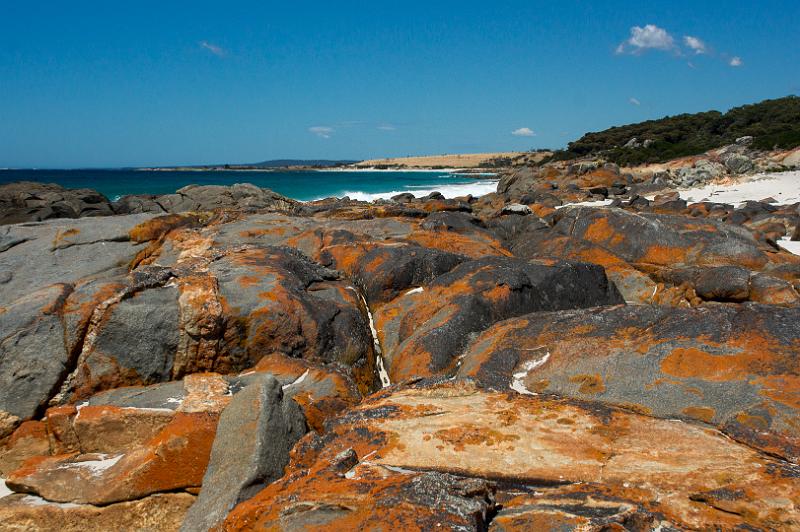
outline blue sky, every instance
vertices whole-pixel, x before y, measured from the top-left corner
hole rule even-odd
[[[800,92],[800,1],[539,2],[346,2],[208,2],[0,1],[0,167],[77,167],[252,162],[274,158],[349,158],[560,147],[587,131],[678,113],[720,109]]]

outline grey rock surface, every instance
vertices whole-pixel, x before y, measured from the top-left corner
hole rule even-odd
[[[281,477],[289,459],[289,451],[306,431],[305,419],[302,410],[292,399],[284,397],[280,384],[272,375],[264,374],[259,381],[252,384],[237,393],[221,415],[209,462],[198,499],[188,512],[181,530],[185,532],[204,532],[221,523],[227,515],[237,504],[250,498],[268,484]]]
[[[94,190],[86,189],[66,189],[58,185],[33,182],[17,182],[0,185],[0,225],[57,218],[74,218],[96,216],[105,216],[113,214],[111,204],[107,198]]]

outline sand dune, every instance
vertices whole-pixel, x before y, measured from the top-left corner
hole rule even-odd
[[[484,166],[491,166],[491,161],[495,159],[504,158],[516,158],[527,154],[527,152],[496,152],[494,153],[454,154],[377,159],[367,160],[357,163],[356,166],[361,167],[388,166],[401,166],[423,168],[437,167],[452,168],[474,168]]]

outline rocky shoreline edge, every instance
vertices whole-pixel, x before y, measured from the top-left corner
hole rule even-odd
[[[781,248],[781,241],[800,238],[800,201],[688,202],[675,187],[731,180],[765,168],[739,147],[654,171],[632,172],[598,160],[525,166],[504,172],[495,193],[476,198],[400,197],[368,203],[339,198],[302,203],[250,185],[187,187],[172,195],[127,197],[112,203],[96,193],[26,183],[0,186],[0,473],[11,493],[0,497],[0,530],[250,530],[254,529],[571,530],[797,529],[800,518],[800,257]],[[752,167],[724,165],[724,153],[737,153],[754,161]],[[604,201],[604,208],[574,204]]]

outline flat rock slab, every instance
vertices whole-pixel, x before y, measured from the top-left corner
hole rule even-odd
[[[658,419],[620,409],[571,400],[482,391],[467,381],[450,381],[438,384],[423,384],[380,392],[329,424],[330,431],[322,439],[307,435],[296,447],[286,476],[232,511],[222,530],[285,527],[288,523],[323,524],[331,529],[357,529],[379,523],[422,529],[463,524],[462,508],[471,507],[472,528],[480,524],[475,507],[464,504],[463,497],[487,501],[486,485],[461,490],[461,500],[441,498],[435,516],[421,508],[414,522],[407,505],[414,509],[415,499],[406,486],[432,472],[491,483],[496,498],[505,500],[504,510],[521,509],[544,494],[560,498],[563,507],[569,491],[580,491],[584,496],[573,496],[572,515],[596,513],[599,502],[617,499],[609,514],[618,514],[635,506],[653,526],[707,529],[745,527],[787,529],[799,526],[800,477],[795,466],[733,441],[716,430],[679,421]],[[514,501],[513,493],[529,495]],[[531,516],[527,529],[537,522]]]
[[[35,496],[18,494],[0,499],[0,526],[4,531],[27,532],[42,532],[56,530],[67,532],[106,532],[110,530],[125,532],[157,531],[170,532],[179,530],[183,517],[196,498],[188,493],[155,494],[154,495],[133,501],[113,504],[101,507],[89,505],[54,503]]]
[[[524,394],[550,393],[621,406],[663,418],[691,419],[714,425],[736,439],[796,462],[800,459],[800,378],[800,357],[800,309],[751,304],[740,305],[716,305],[693,309],[652,306],[636,306],[531,314],[497,324],[480,335],[466,351],[457,375],[476,378],[481,384],[498,389],[512,389]]]

